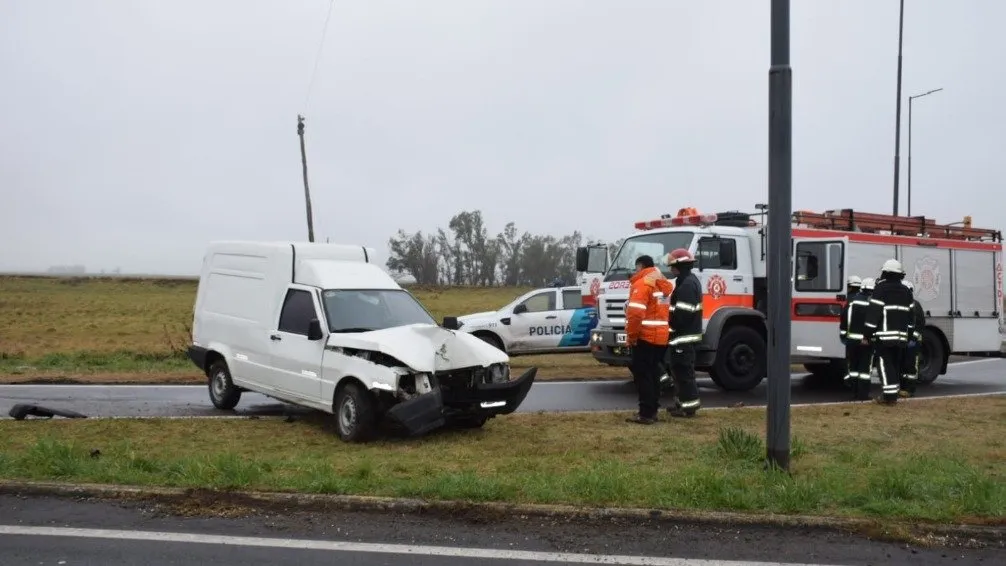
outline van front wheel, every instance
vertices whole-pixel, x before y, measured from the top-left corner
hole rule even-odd
[[[377,424],[375,398],[358,383],[349,383],[339,389],[335,397],[334,412],[338,434],[343,441],[350,442],[363,442],[373,437]]]
[[[241,391],[233,384],[227,363],[222,360],[218,360],[211,364],[209,371],[208,382],[209,394],[211,401],[216,408],[223,410],[231,410],[240,402]]]

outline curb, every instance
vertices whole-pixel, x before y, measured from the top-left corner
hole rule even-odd
[[[1006,547],[1006,524],[999,526],[959,524],[912,523],[874,519],[819,516],[622,508],[597,508],[560,505],[487,503],[443,500],[428,500],[367,496],[214,490],[205,489],[20,481],[0,481],[0,495],[151,500],[163,504],[196,503],[205,508],[217,502],[247,507],[249,511],[275,509],[307,511],[343,511],[441,515],[461,520],[476,518],[483,521],[494,516],[551,518],[569,521],[644,522],[778,528],[799,528],[849,532],[875,539],[911,543],[923,546],[989,546]]]

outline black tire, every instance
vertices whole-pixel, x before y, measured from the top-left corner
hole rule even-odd
[[[377,427],[377,407],[374,397],[358,383],[352,382],[340,387],[336,394],[333,405],[336,429],[339,436],[344,442],[364,442],[374,437]]]
[[[714,363],[710,373],[715,376],[714,381],[722,388],[729,391],[748,391],[758,386],[764,378],[766,371],[766,345],[760,334],[755,330],[746,326],[735,326],[730,328],[721,336]]]
[[[500,350],[505,352],[505,348],[501,340],[495,335],[490,333],[485,332],[481,332],[477,334],[476,333],[476,337],[491,345]]]
[[[947,354],[942,341],[935,331],[929,328],[923,330],[921,345],[919,367],[918,383],[924,385],[928,385],[932,383],[939,377],[942,367],[946,360]]]
[[[210,400],[215,407],[222,410],[231,410],[239,403],[241,396],[241,390],[234,385],[227,365],[224,360],[217,360],[211,364],[208,373],[208,385]]]

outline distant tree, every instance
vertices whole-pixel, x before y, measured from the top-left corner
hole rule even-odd
[[[386,265],[391,270],[409,274],[420,284],[491,286],[497,285],[514,286],[521,285],[544,286],[559,278],[571,285],[575,277],[575,251],[585,240],[580,232],[560,237],[542,234],[520,233],[513,222],[507,223],[502,231],[494,236],[490,236],[480,210],[458,212],[449,220],[447,230],[438,227],[435,235],[423,235],[421,231],[410,233],[400,230],[389,241],[389,258]]]

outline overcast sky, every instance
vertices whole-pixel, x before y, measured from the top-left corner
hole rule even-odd
[[[197,273],[205,244],[214,239],[307,239],[296,118],[304,113],[317,240],[374,246],[386,258],[386,241],[397,229],[431,231],[462,209],[481,209],[494,233],[512,219],[521,229],[559,234],[575,231],[610,240],[631,232],[633,222],[691,205],[706,211],[750,208],[767,198],[767,116],[770,0],[336,0],[316,80],[306,96],[330,0],[0,0],[0,270],[43,270],[54,264],[85,264],[90,271],[119,268],[128,272]],[[1005,3],[997,0],[908,0],[905,16],[901,191],[907,187],[907,96],[940,87],[946,90],[914,102],[912,211],[949,223],[971,213],[977,226],[1003,228],[1006,131]],[[898,11],[897,0],[793,0],[794,136],[793,206],[818,210],[847,207],[885,213],[892,210]]]

